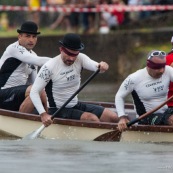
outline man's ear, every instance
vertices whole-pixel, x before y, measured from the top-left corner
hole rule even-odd
[[[21,38],[21,34],[18,34],[18,40],[22,39]]]

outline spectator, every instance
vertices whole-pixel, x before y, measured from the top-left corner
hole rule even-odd
[[[63,12],[58,13],[58,15],[54,22],[51,24],[49,28],[53,30],[56,29],[56,28],[61,26],[61,28],[63,28],[66,32],[70,32],[71,31],[71,27],[70,18],[71,12],[65,12],[61,11]],[[61,5],[66,4],[66,6],[71,2],[67,0],[61,1],[62,4],[58,4]]]
[[[82,13],[82,17],[83,33],[85,34],[94,33],[96,30],[95,24],[96,20],[96,13],[94,12],[84,12]],[[84,8],[95,8],[97,4],[97,1],[91,0],[84,0]]]
[[[129,12],[129,17],[130,21],[135,21],[139,20],[139,12],[137,11],[133,11]],[[140,5],[140,1],[142,0],[128,0],[128,5],[132,6],[133,4],[133,6]]]
[[[34,22],[39,26],[40,22],[40,14],[39,10],[33,11],[33,8],[39,8],[41,5],[40,0],[27,0],[27,4],[30,10],[29,15],[28,21],[29,20],[30,20]]]

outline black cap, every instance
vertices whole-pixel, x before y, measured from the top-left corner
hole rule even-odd
[[[60,45],[71,50],[83,50],[84,48],[84,44],[82,43],[81,42],[80,36],[76,34],[72,33],[69,33],[65,35],[62,41],[59,41]]]
[[[31,21],[27,21],[25,22],[21,25],[21,29],[17,29],[18,34],[19,33],[23,33],[36,34],[37,35],[41,33],[36,31],[38,30],[38,28],[37,24]]]

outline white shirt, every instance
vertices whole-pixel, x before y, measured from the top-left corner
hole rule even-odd
[[[59,108],[77,91],[80,85],[81,79],[81,72],[82,68],[93,71],[96,71],[98,68],[98,63],[90,59],[89,57],[82,53],[79,53],[76,60],[75,61],[72,65],[68,66],[62,61],[61,55],[59,55],[49,61],[45,64],[43,66],[40,70],[34,83],[31,90],[30,96],[39,114],[40,114],[46,111],[45,110],[42,104],[40,99],[39,94],[45,87],[46,85],[46,91],[50,107],[54,107]],[[66,107],[70,108],[71,107],[75,106],[77,104],[78,100],[77,96],[75,96]]]
[[[141,69],[130,75],[124,80],[119,89],[115,97],[115,103],[117,111],[119,117],[125,115],[124,100],[127,95],[131,93],[132,95],[136,111],[138,115],[141,115],[155,108],[166,100],[169,87],[170,81],[173,81],[173,68],[169,66],[165,66],[165,71],[161,77],[156,79],[150,76],[148,73],[146,68],[142,69]],[[155,112],[158,113],[162,113],[167,109],[167,105],[165,105],[157,111]]]
[[[37,73],[37,66],[41,66],[51,58],[45,57],[41,57],[37,56],[35,52],[31,50],[32,51],[29,51],[24,47],[18,44],[20,43],[18,41],[12,44],[11,44],[7,47],[0,60],[0,85],[1,89],[4,89],[17,86],[22,85],[33,83]]]

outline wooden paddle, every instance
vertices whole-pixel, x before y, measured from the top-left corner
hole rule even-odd
[[[120,141],[121,135],[122,131],[121,133],[118,129],[110,132],[108,132],[106,133],[101,135],[94,139],[94,141]],[[148,116],[158,110],[169,102],[169,101],[173,99],[173,95],[164,102],[152,110],[142,115],[137,118],[133,119],[133,120],[128,122],[127,125],[127,127],[130,127],[131,126],[137,122],[138,122],[142,119]]]
[[[51,116],[52,121],[58,113],[64,108],[65,108],[65,107],[78,93],[92,80],[100,71],[100,69],[99,69],[91,75],[79,88],[64,104]],[[39,137],[41,133],[45,128],[47,126],[42,125],[41,127],[29,134],[22,139],[34,139]]]

